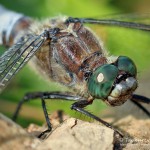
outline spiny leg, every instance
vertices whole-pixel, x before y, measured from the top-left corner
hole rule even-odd
[[[47,123],[48,129],[43,132],[38,136],[39,138],[46,133],[51,131],[52,128],[48,115],[45,103],[45,100],[51,99],[49,100],[56,99],[62,99],[70,101],[75,101],[85,99],[79,96],[70,95],[70,93],[52,92],[35,92],[33,93],[27,93],[19,103],[14,114],[12,118],[15,121],[16,120],[20,110],[24,102],[26,102],[30,100],[33,100],[37,98],[40,98],[42,102],[42,105],[45,118]],[[61,121],[61,118],[60,119]]]
[[[43,111],[44,113],[45,118],[47,123],[48,129],[44,131],[39,135],[38,134],[38,138],[42,137],[45,133],[50,132],[52,129],[52,125],[51,125],[49,117],[47,111],[45,103],[45,100],[42,98],[41,97]]]
[[[72,94],[65,92],[67,93],[55,92],[31,92],[33,93],[29,93],[25,94],[25,95],[18,104],[18,105],[14,114],[12,118],[12,120],[16,121],[18,115],[21,108],[23,104],[24,103],[30,101],[28,100],[33,100],[38,98],[49,99],[63,99],[71,101],[75,101],[83,99],[82,97],[78,96],[70,95]]]
[[[150,104],[150,98],[147,98],[147,97],[135,94],[133,94],[132,99],[132,100],[145,103]]]
[[[141,102],[145,103],[150,104],[150,99],[144,96],[134,94],[131,99],[132,102],[137,106],[144,111],[144,113],[148,115],[150,118],[150,112],[139,103],[140,102]]]
[[[96,120],[101,123],[107,127],[113,129],[111,130],[115,130],[113,131],[121,136],[119,137],[123,137],[122,133],[121,133],[115,129],[108,123],[98,117],[87,111],[83,109],[83,108],[92,103],[92,101],[82,100],[77,102],[76,102],[72,104],[71,109],[72,109],[86,115],[87,116],[88,116]]]
[[[51,124],[49,119],[48,116],[45,103],[45,100],[60,99],[66,100],[69,101],[78,101],[74,103],[73,103],[71,107],[71,109],[75,110],[92,118],[100,122],[106,126],[112,129],[122,137],[124,136],[120,133],[120,132],[113,128],[110,124],[106,122],[94,115],[83,109],[85,107],[88,105],[92,104],[92,101],[89,101],[85,100],[85,98],[79,96],[69,95],[70,93],[51,92],[33,92],[35,93],[30,93],[26,94],[22,100],[20,102],[13,117],[13,120],[16,120],[17,117],[23,103],[36,98],[41,98],[42,102],[43,109],[46,120],[48,127],[48,129],[41,133],[39,136],[40,137],[47,132],[51,131]]]
[[[15,121],[16,121],[17,118],[22,106],[24,103],[29,101],[30,100],[36,99],[37,98],[41,98],[42,97],[42,93],[40,92],[36,92],[32,93],[28,93],[26,94],[25,95],[20,101],[18,104],[14,114],[13,113],[12,120]]]

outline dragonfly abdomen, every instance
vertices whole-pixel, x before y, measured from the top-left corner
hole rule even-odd
[[[24,31],[27,30],[31,23],[31,19],[30,18],[25,16],[22,14],[18,13],[8,10],[1,6],[0,7],[0,21],[1,19],[0,26],[0,45],[9,46],[9,47],[16,42],[16,40],[15,42],[17,36],[22,37],[20,36],[24,34],[23,30]]]

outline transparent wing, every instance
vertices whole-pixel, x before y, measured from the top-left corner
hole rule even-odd
[[[0,91],[2,91],[2,90],[16,73],[28,62],[30,58],[32,58],[37,50],[41,47],[46,40],[47,39],[44,35],[44,33],[38,36],[32,35],[27,35],[19,40],[19,41],[6,51],[0,58]]]

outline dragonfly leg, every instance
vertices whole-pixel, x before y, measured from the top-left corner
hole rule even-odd
[[[45,103],[45,100],[42,98],[41,97],[43,111],[44,113],[45,118],[47,123],[48,129],[44,131],[41,133],[40,134],[39,136],[38,134],[38,138],[42,137],[45,133],[50,132],[52,129],[52,127],[48,114]]]
[[[36,99],[37,98],[41,98],[42,97],[42,93],[40,92],[36,92],[32,93],[29,93],[25,94],[25,95],[20,101],[18,104],[14,114],[13,115],[12,120],[15,121],[16,121],[17,118],[20,110],[21,110],[21,108],[24,103],[29,101],[30,100]]]
[[[81,100],[83,101],[79,101],[72,104],[71,109],[72,109],[81,113],[94,119],[101,123],[107,127],[113,129],[111,130],[115,130],[113,131],[121,136],[119,137],[123,137],[123,134],[118,131],[119,130],[114,129],[111,125],[100,118],[85,110],[83,108],[90,104],[91,104],[91,100],[90,102],[86,100]]]
[[[45,103],[45,100],[60,99],[62,99],[70,101],[75,101],[83,99],[85,99],[79,96],[76,96],[70,94],[72,93],[68,93],[66,92],[67,93],[56,92],[35,92],[31,93],[27,93],[19,103],[14,114],[12,118],[15,121],[16,120],[20,110],[24,102],[28,102],[29,100],[33,100],[39,98],[41,99],[42,103],[43,110],[45,118],[47,123],[48,129],[43,132],[38,136],[39,138],[46,133],[51,131],[52,130],[52,126],[49,119]],[[60,119],[61,121],[61,118]]]
[[[146,97],[139,95],[134,94],[131,99],[132,102],[137,106],[144,111],[144,113],[148,115],[150,118],[150,112],[139,103],[139,102],[143,102],[144,103],[150,104],[150,99]]]

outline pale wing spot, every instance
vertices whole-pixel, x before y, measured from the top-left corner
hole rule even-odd
[[[102,82],[104,80],[104,76],[101,72],[99,75],[98,73],[97,80],[98,82]]]

